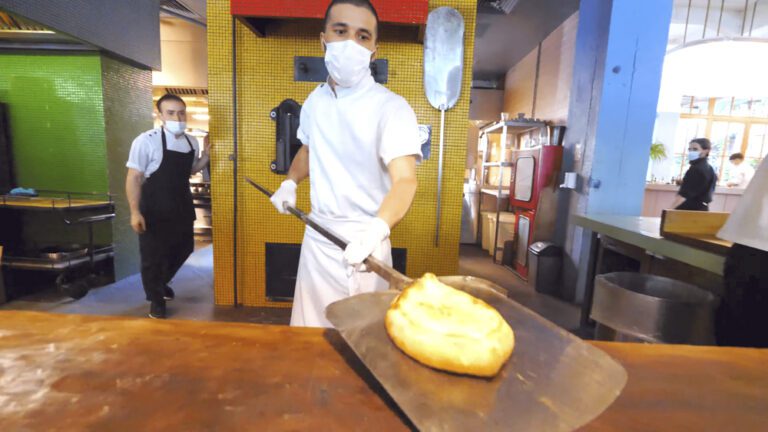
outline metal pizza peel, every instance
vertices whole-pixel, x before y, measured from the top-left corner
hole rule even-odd
[[[440,235],[442,186],[445,136],[445,112],[455,106],[461,93],[462,84],[464,53],[464,38],[465,26],[463,17],[456,9],[449,7],[441,7],[433,10],[429,13],[426,25],[424,39],[424,87],[426,96],[431,106],[440,111],[440,131],[438,155],[438,169],[436,206],[435,246],[439,246]]]
[[[496,378],[488,379],[452,374],[427,367],[414,360],[396,347],[387,334],[384,322],[386,312],[396,297],[412,280],[371,256],[365,261],[367,267],[389,282],[392,289],[382,292],[361,294],[330,304],[326,310],[326,315],[355,353],[419,430],[426,431],[569,431],[577,429],[595,418],[614,402],[625,386],[627,379],[626,371],[619,363],[605,353],[503,295],[503,289],[486,280],[464,276],[447,276],[439,278],[443,283],[471,294],[497,309],[515,332],[515,350]],[[341,248],[347,247],[345,241],[312,220],[310,216],[291,206],[284,206],[288,211]],[[272,193],[246,178],[249,183],[270,197]]]

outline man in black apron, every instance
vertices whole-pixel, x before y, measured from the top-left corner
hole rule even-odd
[[[174,298],[175,294],[168,284],[194,249],[193,226],[195,215],[189,183],[190,174],[199,171],[208,163],[208,151],[210,146],[207,140],[201,157],[197,158],[197,148],[185,133],[186,106],[182,99],[174,95],[164,95],[157,104],[164,127],[146,132],[134,140],[129,158],[126,188],[131,211],[131,226],[139,235],[142,282],[147,298],[151,303],[149,317],[163,319],[166,315],[166,301]]]

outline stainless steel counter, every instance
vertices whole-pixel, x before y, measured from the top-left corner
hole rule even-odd
[[[671,208],[677,196],[679,186],[666,184],[647,184],[645,190],[642,214],[644,216],[659,217],[663,210]],[[740,201],[745,189],[718,186],[715,190],[713,196],[713,200],[709,205],[709,210],[719,212],[732,212]]]
[[[720,255],[666,239],[661,237],[660,232],[661,217],[605,215],[573,215],[574,223],[591,232],[589,261],[580,265],[577,292],[583,293],[581,320],[582,327],[588,325],[591,310],[595,275],[600,273],[602,252],[605,248],[604,243],[620,242],[635,250],[633,259],[640,260],[640,273],[660,274],[649,268],[655,267],[657,263],[679,269],[673,274],[660,275],[689,282],[717,294],[717,290],[721,287],[725,257]],[[679,271],[680,267],[690,266],[688,270]],[[690,267],[697,271],[690,272]],[[654,257],[666,258],[660,260]]]
[[[715,274],[722,275],[725,257],[666,239],[661,237],[660,232],[661,217],[603,215],[574,215],[575,223],[594,232],[640,247],[650,253],[679,261]]]

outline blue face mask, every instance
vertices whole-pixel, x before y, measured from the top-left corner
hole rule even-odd
[[[169,120],[165,122],[165,128],[170,132],[175,135],[180,135],[185,132],[186,128],[186,122],[181,122]]]
[[[689,151],[688,153],[688,157],[689,161],[693,161],[698,160],[701,156],[700,152],[698,151]]]

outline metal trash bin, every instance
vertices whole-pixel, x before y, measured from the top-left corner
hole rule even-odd
[[[479,208],[480,206],[480,188],[476,183],[464,183],[461,226],[460,244],[476,244],[477,242]]]
[[[562,265],[562,249],[559,247],[549,242],[535,242],[528,248],[529,281],[537,292],[552,295],[559,294],[559,282]]]
[[[595,281],[591,318],[597,322],[596,340],[635,341],[651,343],[704,344],[714,344],[714,318],[718,300],[715,295],[690,284],[660,276],[638,273],[618,272],[596,276]]]
[[[516,246],[516,240],[508,240],[504,242],[503,247],[502,258],[501,263],[505,266],[510,268],[514,268],[514,258]]]

